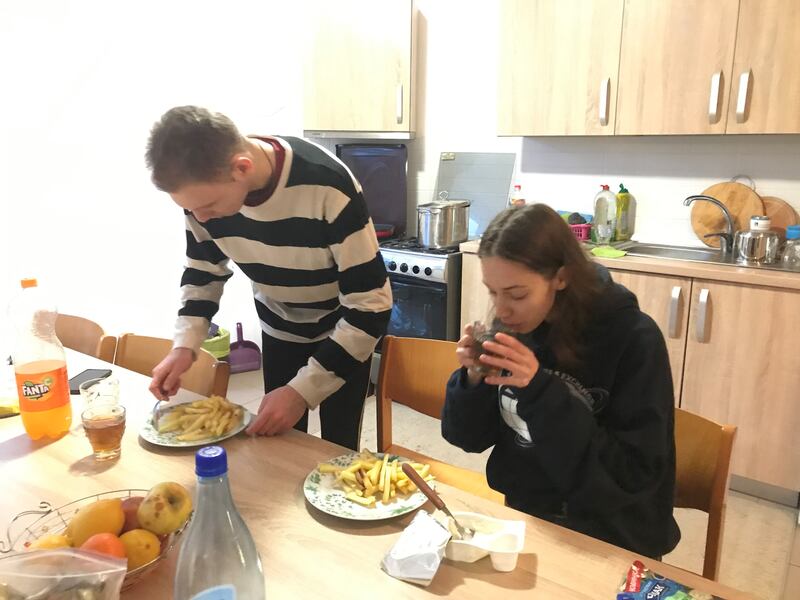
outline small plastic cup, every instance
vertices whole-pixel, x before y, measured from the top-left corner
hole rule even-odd
[[[119,457],[121,452],[121,441],[125,430],[126,414],[124,406],[105,403],[96,403],[82,412],[81,419],[87,437],[91,444],[95,459],[99,461],[111,460]]]

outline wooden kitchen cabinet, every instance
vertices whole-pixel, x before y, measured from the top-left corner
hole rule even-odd
[[[739,0],[625,0],[619,68],[619,84],[615,133],[619,135],[703,134],[725,133],[730,93]]]
[[[740,4],[734,68],[730,104],[728,112],[727,133],[800,133],[800,71],[796,65],[800,54],[800,4],[795,0],[741,0]]]
[[[796,442],[800,427],[800,356],[797,332],[800,328],[800,291],[769,288],[695,279],[693,284],[681,406],[720,423],[738,425],[731,470],[734,474],[792,490],[800,490],[800,445]]]
[[[623,0],[503,0],[501,4],[498,110],[498,135],[613,135],[614,124]]]
[[[412,137],[414,130],[414,49],[413,0],[340,0],[336,1],[312,0],[308,11],[310,36],[305,62],[303,133],[308,136],[367,137],[400,139]]]
[[[676,407],[680,404],[680,399],[685,357],[687,329],[692,282],[690,278],[645,274],[619,270],[609,270],[613,280],[627,288],[637,296],[640,309],[654,320],[663,334],[668,351],[673,381]]]
[[[478,254],[464,252],[462,256],[462,280],[460,326],[462,332],[465,325],[478,320],[482,321],[486,319],[488,310],[491,302],[488,290],[482,283],[482,274]]]

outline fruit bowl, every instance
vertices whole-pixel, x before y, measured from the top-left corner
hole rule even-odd
[[[20,551],[26,549],[36,540],[45,535],[62,533],[66,528],[71,518],[82,508],[99,500],[122,499],[135,496],[146,496],[149,490],[132,488],[99,493],[76,500],[56,508],[47,502],[41,502],[37,510],[25,511],[16,515],[11,521],[6,532],[7,542],[0,540],[0,552],[6,553],[16,550]],[[127,572],[124,581],[122,589],[128,589],[158,565],[176,545],[191,519],[191,515],[181,528],[161,540],[161,548],[159,556],[147,563]],[[25,517],[39,515],[37,519],[27,526],[12,539],[12,530],[16,522]]]

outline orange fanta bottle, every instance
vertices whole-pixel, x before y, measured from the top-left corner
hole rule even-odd
[[[23,290],[11,308],[10,316],[17,326],[18,332],[13,358],[21,418],[26,431],[33,440],[45,436],[56,439],[70,430],[72,416],[64,350],[55,333],[56,308],[39,289],[35,279],[25,279],[21,282]]]

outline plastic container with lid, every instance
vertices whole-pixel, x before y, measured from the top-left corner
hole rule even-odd
[[[800,270],[800,225],[792,225],[786,228],[786,242],[782,249],[780,259],[781,265],[785,268],[796,270]]]
[[[601,245],[607,245],[613,240],[616,228],[617,214],[617,198],[615,194],[610,191],[608,185],[602,183],[601,191],[596,194],[594,201],[594,214],[592,222],[596,242]]]
[[[38,285],[36,279],[22,279],[22,291],[9,306],[9,317],[18,330],[12,353],[20,413],[25,430],[32,439],[38,439],[43,437],[58,438],[69,431],[72,419],[69,389],[64,349],[55,332],[57,310],[54,302]]]

